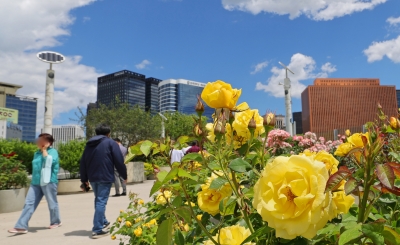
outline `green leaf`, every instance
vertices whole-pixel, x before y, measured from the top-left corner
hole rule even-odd
[[[228,165],[230,169],[237,172],[242,173],[246,172],[248,169],[252,169],[252,167],[249,163],[244,160],[240,158],[238,158],[234,160]]]
[[[359,184],[356,179],[355,179],[351,177],[352,178],[348,179],[344,186],[344,188],[346,195],[352,194],[355,190],[356,191],[359,185]]]
[[[175,211],[178,215],[184,219],[186,223],[191,223],[192,219],[190,211],[188,207],[181,207],[175,210]]]
[[[215,179],[211,182],[211,183],[209,188],[212,189],[218,189],[220,188],[228,182],[225,178],[219,177]]]
[[[156,235],[156,241],[157,245],[171,245],[172,241],[173,222],[173,220],[174,219],[170,218],[160,223],[162,224],[158,227]]]
[[[172,202],[172,205],[177,208],[179,208],[182,204],[182,197],[180,196],[176,196]]]
[[[196,181],[199,179],[195,176],[193,176],[187,172],[183,169],[179,169],[178,172],[178,176],[181,177],[185,177],[191,179],[195,181]]]
[[[177,229],[175,233],[175,239],[174,243],[177,245],[185,245],[185,240],[183,235],[179,229]]]
[[[393,189],[394,187],[394,185],[395,175],[393,170],[392,167],[387,164],[376,164],[376,173],[378,178],[383,185],[388,188]]]
[[[388,245],[396,245],[400,244],[400,236],[397,232],[390,228],[386,226],[384,226],[384,230],[383,230],[382,234],[384,237],[385,243]]]
[[[168,174],[168,172],[164,170],[162,171],[157,174],[157,178],[160,182],[164,182],[163,181]]]
[[[190,141],[190,138],[187,136],[180,136],[177,140],[177,142],[181,145],[182,145]]]
[[[399,162],[400,162],[400,154],[399,154],[395,152],[389,152],[389,156],[390,155],[394,158]]]
[[[346,180],[350,177],[352,173],[347,167],[343,166],[337,171],[337,172],[330,176],[330,177],[327,182],[325,192],[332,191],[336,190],[340,185],[342,180]]]
[[[171,180],[175,178],[178,173],[178,168],[172,168],[165,178],[164,179],[162,183],[164,184]]]
[[[365,224],[362,225],[362,231],[365,235],[366,236],[371,239],[374,244],[379,245],[383,245],[384,243],[384,238],[382,234],[384,227],[384,223],[378,221],[378,222],[371,223]]]
[[[161,186],[162,188],[163,183],[157,180],[156,182],[155,180],[153,187],[152,187],[149,195],[150,197],[155,193],[160,190]]]
[[[203,160],[201,155],[198,153],[190,153],[186,155],[182,158],[182,162],[191,161],[203,162],[201,161]]]
[[[361,239],[363,235],[363,234],[361,231],[361,225],[359,224],[355,225],[357,226],[353,226],[353,228],[347,230],[342,233],[339,238],[339,245],[351,244],[355,243]]]
[[[262,227],[261,228],[257,230],[243,241],[241,244],[241,245],[245,245],[243,244],[253,241],[256,237],[260,238],[267,233],[271,232],[274,229],[267,226],[264,226]]]
[[[151,149],[153,145],[153,143],[151,141],[147,140],[143,142],[140,147],[141,152],[147,157],[150,153]]]

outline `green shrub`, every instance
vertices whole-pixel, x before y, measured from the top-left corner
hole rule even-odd
[[[31,143],[25,142],[18,140],[7,140],[3,139],[1,140],[0,141],[0,154],[6,154],[11,152],[15,152],[16,154],[16,160],[22,161],[22,163],[26,168],[26,169],[30,175],[32,172],[32,164],[33,156],[35,152],[37,149],[36,145]]]
[[[85,148],[86,143],[87,142],[83,141],[74,140],[64,144],[60,144],[58,148],[59,157],[60,161],[60,165],[62,168],[70,173],[70,178],[77,178],[78,176],[80,165],[80,160],[83,152]]]
[[[26,186],[28,182],[28,174],[25,167],[21,162],[22,161],[17,160],[17,156],[15,152],[8,154],[4,154],[0,155],[0,190],[6,190],[11,189],[22,188]]]

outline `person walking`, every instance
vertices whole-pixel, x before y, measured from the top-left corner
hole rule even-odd
[[[95,197],[95,209],[92,232],[92,238],[95,239],[107,236],[109,232],[107,229],[110,225],[106,218],[105,213],[107,202],[109,197],[112,184],[115,180],[114,173],[114,167],[115,167],[125,183],[127,176],[127,171],[121,151],[117,144],[111,139],[109,138],[111,130],[109,126],[105,124],[100,124],[95,128],[96,135],[89,140],[82,155],[80,163],[80,173],[81,181],[84,186],[88,187],[90,181]]]
[[[20,217],[13,229],[8,230],[8,232],[24,234],[28,232],[28,223],[44,195],[46,198],[50,214],[50,224],[49,229],[59,228],[62,224],[60,218],[58,201],[57,200],[58,175],[59,167],[59,161],[58,152],[52,147],[54,140],[53,136],[47,133],[39,134],[36,144],[39,149],[34,154],[32,165],[32,180],[26,197],[25,204]]]
[[[200,152],[200,148],[201,147],[197,146],[197,141],[193,141],[191,144],[191,147],[187,150],[185,154],[193,153],[197,153]]]
[[[124,181],[121,177],[116,169],[114,167],[115,183],[114,181],[115,189],[115,195],[113,195],[113,197],[126,196],[126,185]],[[124,158],[124,160],[127,154],[127,148],[125,148],[122,144],[120,139],[119,138],[115,138],[114,140],[118,145]],[[120,194],[120,185],[121,185],[123,190],[122,194]]]

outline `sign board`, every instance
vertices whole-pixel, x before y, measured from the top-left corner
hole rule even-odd
[[[18,110],[11,109],[7,108],[0,107],[0,120],[5,120],[11,122],[15,124],[18,124]]]

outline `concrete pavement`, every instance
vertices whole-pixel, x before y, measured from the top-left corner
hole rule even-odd
[[[49,225],[49,213],[45,199],[42,200],[32,217],[29,223],[29,234],[13,235],[6,231],[14,226],[22,211],[10,213],[0,214],[0,245],[29,245],[33,244],[38,245],[72,245],[88,245],[119,244],[118,240],[112,241],[110,236],[98,239],[90,239],[94,212],[94,197],[92,192],[86,193],[67,195],[62,195],[58,196],[58,200],[60,207],[60,213],[63,226],[59,228],[51,230],[47,228]],[[129,203],[128,196],[124,197],[110,197],[108,203],[106,213],[107,219],[112,223],[117,219],[120,209],[125,210]],[[145,181],[144,183],[127,186],[127,190],[139,194],[139,197],[146,201],[150,201],[149,193],[154,181]],[[115,193],[114,188],[112,188],[111,195]]]

